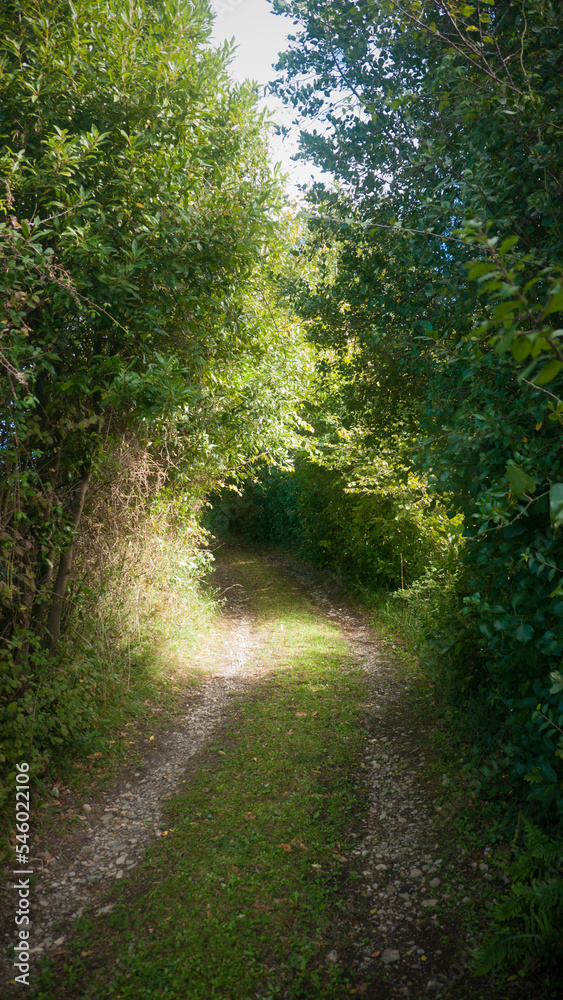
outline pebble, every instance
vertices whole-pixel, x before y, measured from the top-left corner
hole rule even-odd
[[[393,963],[400,960],[400,954],[396,949],[386,948],[381,955],[381,961],[385,964]]]

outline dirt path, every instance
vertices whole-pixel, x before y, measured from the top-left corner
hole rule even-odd
[[[34,889],[37,904],[33,921],[31,960],[33,970],[40,958],[61,949],[74,922],[88,910],[98,913],[111,912],[100,903],[112,883],[126,877],[137,865],[149,843],[161,836],[163,803],[183,788],[187,762],[208,744],[213,734],[222,723],[233,695],[240,693],[264,671],[256,665],[256,640],[252,633],[253,616],[248,607],[250,598],[226,562],[218,561],[213,583],[226,598],[222,614],[196,666],[209,672],[209,677],[188,700],[174,728],[158,740],[146,741],[144,765],[123,771],[115,787],[110,791],[91,797],[80,816],[85,828],[51,831],[50,839],[30,861],[36,878]],[[14,974],[12,959],[6,960],[6,948],[11,941],[12,922],[3,927],[2,950],[2,981],[8,994],[21,995],[21,987],[10,985]],[[5,886],[5,912],[11,903],[9,882]]]
[[[230,716],[232,700],[248,697],[271,672],[280,624],[259,614],[259,594],[276,588],[275,573],[284,575],[289,593],[305,596],[316,617],[332,624],[347,647],[350,658],[368,680],[368,700],[364,707],[364,754],[356,781],[368,807],[363,822],[351,824],[349,854],[340,859],[342,903],[322,962],[346,970],[347,985],[341,996],[356,995],[381,1000],[401,995],[416,1000],[429,996],[466,999],[497,995],[514,1000],[536,994],[537,983],[508,983],[501,995],[469,977],[466,955],[472,942],[467,927],[468,912],[478,927],[487,907],[505,888],[502,869],[495,866],[489,848],[465,842],[450,824],[464,797],[459,790],[452,793],[446,770],[437,776],[428,769],[434,755],[428,736],[428,704],[420,693],[414,698],[411,681],[391,659],[360,613],[341,600],[335,581],[275,554],[260,561],[261,579],[245,576],[240,550],[227,548],[217,567],[216,582],[228,600],[200,664],[211,672],[169,733],[149,744],[143,766],[125,771],[114,789],[91,799],[85,808],[81,834],[61,832],[35,862],[36,877],[32,959],[64,952],[75,920],[88,913],[94,921],[112,912],[115,903],[106,901],[110,887],[133,876],[149,845],[164,835],[164,804],[190,782],[191,767],[205,753],[208,772],[223,751],[210,749],[213,739]],[[52,998],[58,1000],[90,995],[59,985]],[[5,997],[21,994],[21,988],[8,985],[13,972],[10,961],[5,970]],[[276,996],[293,996],[286,974]]]

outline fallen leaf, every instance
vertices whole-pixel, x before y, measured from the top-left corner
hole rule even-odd
[[[376,958],[380,956],[381,952],[380,950],[378,951],[373,952],[371,957],[372,957]]]
[[[290,728],[287,732],[288,735],[292,735],[293,734],[293,730],[291,729]]]
[[[308,713],[304,712],[296,712],[296,716],[299,717],[303,717],[307,716]]]
[[[318,712],[316,711],[315,710],[312,714],[312,717],[317,716]]]
[[[154,738],[155,737],[151,735],[149,738],[149,741],[152,741]]]
[[[292,849],[290,844],[285,843],[281,843],[276,846],[282,847],[281,848],[285,851],[290,853]]]

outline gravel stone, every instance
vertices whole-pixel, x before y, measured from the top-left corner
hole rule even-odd
[[[386,948],[381,955],[381,961],[385,964],[393,963],[400,961],[400,954],[396,949]]]

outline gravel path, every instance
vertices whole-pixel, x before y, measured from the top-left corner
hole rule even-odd
[[[356,611],[340,601],[337,582],[281,557],[270,556],[268,561],[294,578],[308,593],[320,612],[339,624],[353,654],[371,679],[371,700],[366,709],[371,734],[359,777],[371,804],[368,820],[348,862],[361,875],[342,922],[354,940],[352,953],[342,957],[334,949],[326,961],[344,961],[356,968],[360,995],[382,1000],[399,995],[418,1000],[428,996],[465,998],[476,996],[469,988],[465,954],[468,944],[461,931],[460,910],[473,898],[482,904],[495,898],[505,886],[501,876],[490,870],[486,848],[470,858],[448,835],[448,823],[459,802],[454,794],[446,807],[434,804],[423,783],[427,777],[425,725],[409,717],[409,695],[404,681],[375,634]],[[228,591],[229,599],[205,656],[212,672],[191,700],[172,731],[156,739],[141,768],[125,770],[117,787],[89,801],[81,815],[82,828],[57,837],[33,860],[37,879],[32,931],[34,959],[63,947],[71,924],[88,909],[98,914],[112,909],[102,901],[109,886],[135,868],[150,841],[162,835],[162,806],[166,799],[182,789],[189,761],[209,744],[212,734],[224,723],[231,697],[245,691],[264,673],[250,599],[225,563],[218,568],[219,587]],[[533,996],[533,983],[517,984],[518,992],[507,986],[506,998]],[[362,975],[378,972],[367,993],[362,988]],[[14,975],[11,960],[4,970],[4,985]],[[22,994],[6,984],[1,998]],[[5,882],[5,898],[11,902],[11,880]]]
[[[408,678],[358,611],[342,599],[338,582],[279,555],[269,560],[296,579],[313,598],[320,611],[339,624],[353,655],[370,677],[370,700],[365,707],[371,736],[367,742],[360,783],[370,803],[369,814],[350,861],[359,878],[339,928],[354,939],[352,954],[340,956],[336,950],[328,954],[328,961],[343,961],[353,966],[358,977],[357,995],[370,1000],[390,1000],[395,997],[470,1000],[499,997],[503,1000],[561,1000],[561,990],[545,991],[538,976],[529,975],[525,981],[513,975],[500,993],[483,979],[476,983],[470,972],[468,955],[475,942],[466,929],[468,906],[472,906],[477,919],[481,919],[510,883],[507,875],[491,861],[492,849],[484,844],[468,849],[459,843],[451,823],[461,805],[467,803],[468,790],[445,774],[437,779],[428,768],[436,754],[428,728],[432,721],[432,711],[413,702]]]
[[[148,844],[163,833],[162,812],[165,801],[183,789],[183,781],[189,761],[208,744],[213,734],[223,723],[232,697],[241,693],[263,674],[253,632],[253,617],[248,608],[249,597],[233,578],[228,565],[219,565],[215,585],[229,590],[229,598],[205,653],[206,666],[211,673],[186,705],[185,713],[165,736],[155,739],[142,767],[124,771],[116,787],[91,799],[79,816],[83,828],[58,832],[29,862],[36,879],[33,894],[31,963],[33,967],[37,959],[64,946],[67,934],[75,920],[88,910],[98,914],[110,911],[112,907],[98,905],[112,883],[125,877],[141,860]],[[0,998],[21,995],[22,987],[10,984],[14,974],[12,960],[6,958],[6,947],[13,942],[11,920],[2,930]],[[4,879],[2,909],[6,915],[14,902],[13,878]]]

